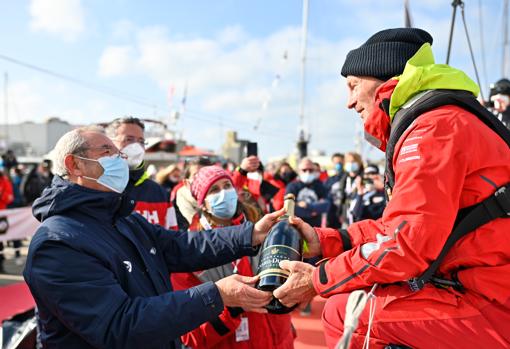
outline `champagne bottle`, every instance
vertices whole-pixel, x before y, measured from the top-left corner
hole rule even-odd
[[[257,289],[265,291],[272,291],[281,286],[288,278],[289,272],[280,268],[279,262],[283,260],[297,261],[301,261],[302,257],[302,242],[301,237],[296,228],[289,223],[288,218],[294,216],[295,197],[292,193],[285,196],[284,205],[286,212],[273,227],[267,236],[263,244],[259,263],[257,273],[260,277],[259,281],[257,285]],[[285,314],[293,310],[296,307],[289,308],[282,305],[274,296],[272,300],[266,307],[268,312],[276,314]]]

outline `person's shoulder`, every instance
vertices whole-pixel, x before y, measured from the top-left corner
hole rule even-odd
[[[168,192],[163,186],[151,179],[147,179],[144,181],[139,185],[134,188],[138,187],[142,195],[147,195],[155,199],[155,195],[159,195],[159,198],[164,198],[162,199],[166,201],[169,196]]]
[[[287,192],[296,191],[300,189],[303,185],[303,183],[299,181],[294,181],[287,184],[286,188]]]
[[[59,215],[50,217],[43,222],[36,231],[31,240],[30,245],[30,250],[36,250],[46,242],[53,241],[63,244],[70,245],[80,245],[82,240],[86,240],[83,236],[84,227],[88,226],[91,231],[90,226],[69,217]]]

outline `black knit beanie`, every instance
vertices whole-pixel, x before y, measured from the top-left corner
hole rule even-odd
[[[432,44],[433,40],[430,34],[421,29],[415,28],[396,28],[383,30],[373,35],[362,45],[358,48],[350,51],[347,56],[341,71],[341,75],[345,77],[349,75],[358,76],[370,76],[385,81],[393,77],[401,74],[404,70],[406,62],[415,54],[424,43],[428,43]]]

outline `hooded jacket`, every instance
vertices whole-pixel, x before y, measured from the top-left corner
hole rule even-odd
[[[223,303],[215,283],[207,282],[183,291],[173,291],[169,276],[173,272],[196,271],[221,265],[256,252],[251,245],[252,223],[246,223],[237,227],[212,230],[207,234],[169,231],[149,223],[142,216],[132,213],[134,201],[116,193],[95,191],[69,182],[56,175],[52,184],[33,205],[34,216],[42,223],[31,241],[24,273],[24,277],[37,304],[42,332],[41,337],[44,346],[50,348],[180,348],[179,336],[218,316],[223,311]]]
[[[323,256],[331,258],[314,272],[314,285],[317,292],[325,297],[371,286],[376,283],[387,284],[405,281],[422,274],[438,255],[452,229],[459,210],[480,202],[510,180],[510,152],[506,143],[474,115],[456,106],[446,105],[424,113],[405,131],[396,145],[393,161],[395,180],[392,196],[380,220],[364,220],[353,224],[345,231],[326,229],[316,229],[321,242]],[[467,290],[466,296],[480,308],[492,302],[503,304],[509,299],[510,279],[510,246],[508,242],[509,219],[496,219],[465,236],[454,245],[439,268],[439,273],[448,278],[455,274]],[[413,101],[420,92],[432,89],[468,90],[476,95],[479,89],[464,73],[444,65],[434,65],[430,45],[426,44],[408,62],[402,75],[381,85],[376,92],[374,111],[365,121],[365,131],[380,149],[385,150],[389,135],[392,117],[400,108]],[[437,293],[435,301],[455,303],[455,294],[447,292]],[[389,102],[389,116],[383,109]],[[421,303],[425,306],[433,307],[433,303]],[[429,283],[425,288],[434,288]]]

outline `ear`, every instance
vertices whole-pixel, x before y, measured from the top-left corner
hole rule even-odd
[[[78,165],[78,163],[76,159],[72,154],[67,154],[64,159],[64,163],[68,173],[70,176],[79,177],[83,174],[81,170]]]

